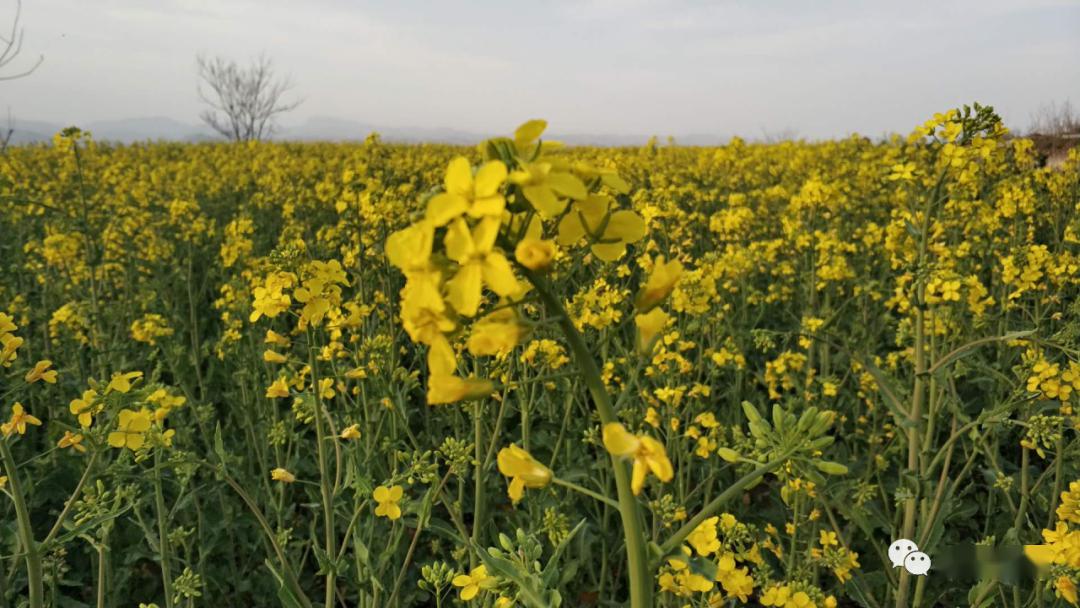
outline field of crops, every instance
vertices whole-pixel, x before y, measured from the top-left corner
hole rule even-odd
[[[1044,168],[1030,140],[1009,137],[993,112],[978,106],[937,115],[905,137],[693,147],[652,143],[642,148],[561,147],[543,138],[543,120],[474,147],[386,144],[373,134],[363,144],[103,144],[72,128],[49,145],[10,148],[0,165],[0,607],[383,606],[890,607],[1076,605],[1080,571],[1080,226],[1080,154],[1074,151],[1062,167]],[[935,561],[923,577],[891,564],[888,547],[904,537]],[[953,558],[965,549],[1003,556],[1000,565]]]

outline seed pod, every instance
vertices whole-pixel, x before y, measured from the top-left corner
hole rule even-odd
[[[822,449],[831,445],[834,441],[834,437],[830,435],[826,435],[817,438],[810,442],[810,447],[814,449]]]

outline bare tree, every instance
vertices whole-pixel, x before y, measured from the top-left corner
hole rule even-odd
[[[22,49],[24,30],[20,27],[21,7],[21,0],[16,0],[14,18],[9,32],[5,34],[0,34],[0,81],[11,80],[25,76],[33,72],[43,62],[43,56],[39,56],[34,64],[25,70],[11,74],[4,75],[4,68],[13,62],[19,55]]]
[[[1073,110],[1070,102],[1067,100],[1060,105],[1054,102],[1042,105],[1038,110],[1032,113],[1030,131],[1033,134],[1056,136],[1070,135],[1080,133],[1080,115]]]
[[[200,83],[198,89],[201,100],[211,107],[199,115],[203,121],[221,135],[234,141],[259,140],[270,135],[275,128],[274,120],[277,115],[295,109],[302,101],[283,101],[282,97],[293,87],[288,78],[278,78],[274,72],[272,61],[264,55],[260,55],[244,68],[234,61],[219,57],[210,58],[200,55],[197,60]]]

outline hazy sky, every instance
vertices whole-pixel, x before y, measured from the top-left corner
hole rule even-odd
[[[626,134],[738,134],[756,136],[790,129],[807,138],[905,131],[934,112],[975,100],[995,106],[1012,126],[1027,127],[1032,110],[1051,99],[1080,105],[1080,0],[800,1],[611,0],[351,1],[333,0],[23,0],[24,63],[43,53],[45,61],[30,78],[0,83],[0,110],[7,106],[20,118],[79,124],[95,120],[164,116],[195,123],[200,109],[196,91],[195,56],[199,51],[245,59],[264,50],[294,80],[304,105],[282,122],[289,125],[313,116],[335,116],[383,126],[451,127],[484,133],[505,133],[527,117],[544,117],[560,132]],[[0,23],[9,23],[15,0],[0,0]]]

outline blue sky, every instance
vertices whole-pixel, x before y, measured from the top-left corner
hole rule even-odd
[[[449,127],[484,133],[504,133],[526,118],[545,117],[560,132],[620,134],[699,134],[759,136],[789,131],[813,138],[906,131],[936,111],[974,100],[994,105],[1012,126],[1024,127],[1039,104],[1070,99],[1080,106],[1080,2],[1073,0],[940,0],[932,2],[613,0],[556,0],[452,2],[305,0],[24,0],[25,62],[42,53],[46,61],[30,78],[0,83],[0,108],[24,118],[69,123],[161,115],[196,123],[199,110],[194,62],[199,51],[243,59],[264,51],[293,79],[304,104],[283,123],[296,123],[312,116],[332,116],[387,126]],[[15,0],[0,0],[0,23],[6,23]]]

